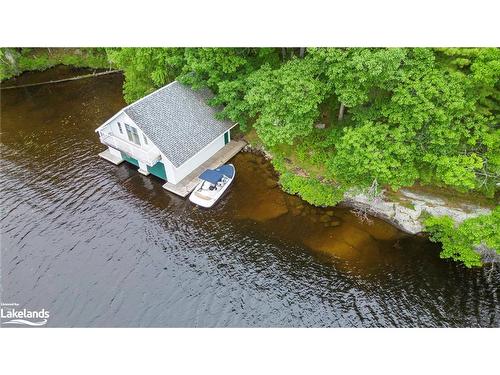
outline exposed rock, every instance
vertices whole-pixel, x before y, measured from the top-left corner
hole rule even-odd
[[[315,128],[318,129],[325,129],[326,125],[327,124],[321,123],[317,123],[319,124],[315,124]]]
[[[467,219],[491,213],[490,209],[481,206],[470,204],[457,205],[452,207],[442,199],[428,194],[419,194],[403,189],[400,191],[407,201],[403,203],[386,201],[381,199],[372,199],[363,194],[346,194],[343,205],[354,208],[364,210],[368,213],[390,223],[406,233],[413,234],[420,234],[424,229],[422,221],[422,214],[426,213],[432,216],[448,216],[452,218],[454,222],[458,224]],[[495,250],[483,244],[476,247],[476,251],[480,254],[484,263],[493,263],[500,262],[500,257]],[[408,204],[414,208],[407,207]]]
[[[495,249],[490,248],[484,244],[481,244],[475,247],[475,251],[480,255],[483,262],[486,263],[500,263],[500,254],[498,254],[495,250]]]
[[[264,147],[252,145],[250,143],[246,143],[248,144],[242,149],[243,152],[247,152],[263,156],[265,159],[270,160],[272,159],[272,155],[263,148]]]
[[[364,194],[353,194],[348,192],[345,197],[343,204],[349,207],[365,210],[372,215],[380,218],[389,222],[405,232],[411,234],[416,234],[422,232],[424,228],[420,218],[423,213],[427,213],[432,216],[450,216],[456,223],[460,223],[466,219],[490,213],[489,209],[479,206],[475,206],[469,205],[467,212],[464,208],[447,206],[445,202],[441,198],[423,194],[419,194],[402,189],[400,192],[408,199],[405,203],[388,201],[381,199],[373,199]],[[407,206],[412,206],[413,208]]]

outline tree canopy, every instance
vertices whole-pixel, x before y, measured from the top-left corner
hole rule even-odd
[[[500,100],[500,49],[495,48],[188,48],[110,48],[105,50],[110,62],[125,72],[124,97],[129,103],[176,79],[197,89],[207,87],[215,93],[211,104],[220,108],[219,117],[238,122],[243,130],[253,127],[264,145],[276,153],[285,145],[293,145],[298,149],[306,147],[312,162],[323,168],[328,179],[345,186],[366,187],[374,181],[394,189],[419,183],[449,187],[464,192],[475,191],[492,197],[497,190],[500,172],[499,140]],[[3,71],[10,73],[23,57],[23,51],[3,49],[0,56]],[[321,132],[314,127],[321,122]]]
[[[376,181],[377,185],[397,189],[417,183],[494,197],[500,185],[500,48],[126,48],[86,49],[85,54],[56,58],[44,52],[7,48],[0,50],[0,80],[12,77],[24,70],[41,69],[60,63],[79,66],[87,60],[87,66],[103,67],[110,63],[125,72],[124,97],[129,103],[176,79],[194,89],[209,88],[215,94],[210,104],[219,107],[218,117],[239,123],[241,131],[254,129],[263,145],[274,154],[273,164],[280,173],[282,187],[316,205],[333,205],[340,201],[348,188],[367,188]],[[428,230],[445,245],[443,256],[461,260],[469,266],[480,262],[471,248],[480,242],[478,238],[471,242],[466,239],[493,222],[498,230],[498,209],[491,217],[468,221],[457,230],[448,219],[428,220]],[[300,160],[311,169],[298,176],[289,167],[288,158]]]

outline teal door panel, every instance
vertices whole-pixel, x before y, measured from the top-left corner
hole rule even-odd
[[[229,137],[230,139],[229,135],[229,131],[225,133],[224,134],[224,143],[227,144],[229,143]]]
[[[121,155],[124,160],[134,165],[139,166],[139,161],[134,158],[130,157],[130,156],[123,152],[121,152]]]
[[[164,164],[161,162],[157,162],[156,164],[151,167],[149,165],[147,168],[148,172],[164,180],[167,180],[166,172],[165,171]]]

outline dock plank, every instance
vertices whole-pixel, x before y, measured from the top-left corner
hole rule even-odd
[[[198,176],[207,169],[213,169],[223,164],[224,164],[232,158],[246,146],[246,142],[239,140],[232,140],[219,151],[218,151],[210,158],[202,164],[178,183],[174,185],[174,184],[167,182],[163,185],[163,188],[182,197],[186,197],[195,188],[198,183]]]

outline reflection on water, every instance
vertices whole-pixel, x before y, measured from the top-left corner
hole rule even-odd
[[[23,307],[51,310],[48,326],[437,326],[498,326],[500,319],[498,286],[500,279],[499,273],[480,269],[468,270],[459,265],[438,259],[438,247],[424,239],[405,235],[383,221],[373,219],[371,226],[361,222],[346,209],[313,207],[279,189],[271,167],[264,159],[250,154],[240,154],[232,160],[237,169],[236,181],[224,199],[212,210],[200,209],[161,188],[161,182],[152,176],[144,177],[126,162],[117,167],[98,158],[97,154],[103,149],[93,129],[125,105],[121,95],[122,78],[116,75],[53,85],[1,91],[1,160],[2,302],[17,302]],[[48,72],[23,75],[23,82],[35,81],[82,72],[59,67]]]

